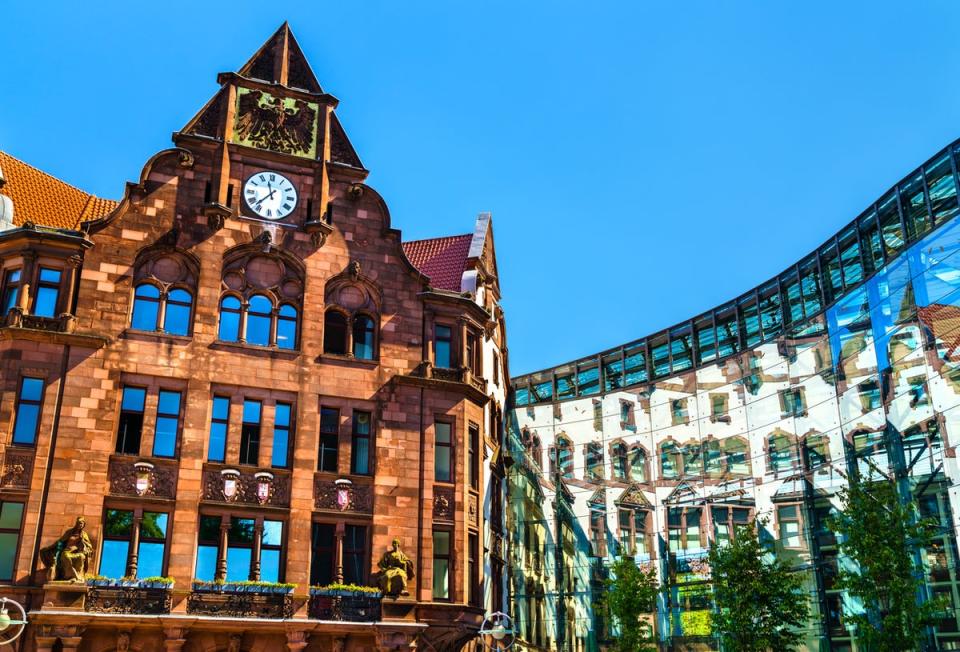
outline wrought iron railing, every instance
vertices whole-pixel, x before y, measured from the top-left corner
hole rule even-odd
[[[315,594],[310,596],[309,609],[309,615],[311,619],[356,622],[375,622],[381,619],[381,597],[365,595],[335,595]]]
[[[187,612],[192,614],[237,617],[287,619],[293,617],[293,596],[288,593],[279,594],[275,593],[233,592],[226,591],[216,592],[200,591],[194,590],[188,597]]]
[[[170,589],[158,588],[132,587],[100,587],[90,586],[87,591],[85,602],[85,610],[94,613],[119,614],[165,614],[170,612],[172,604],[172,598]]]

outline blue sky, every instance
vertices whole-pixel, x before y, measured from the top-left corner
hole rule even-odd
[[[236,69],[287,19],[325,89],[342,100],[338,113],[406,240],[471,231],[476,212],[492,210],[514,375],[557,364],[654,332],[725,301],[774,275],[820,244],[905,174],[960,134],[959,3],[576,2],[383,2],[65,3],[61,6],[22,2],[4,6],[4,83],[0,109],[0,148],[91,192],[116,199],[143,164],[214,93],[216,72]]]

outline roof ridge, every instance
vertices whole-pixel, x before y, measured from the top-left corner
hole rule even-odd
[[[406,244],[415,243],[426,242],[445,239],[458,238],[473,237],[473,233],[468,233],[464,234],[460,234],[441,236],[405,241],[400,244]]]

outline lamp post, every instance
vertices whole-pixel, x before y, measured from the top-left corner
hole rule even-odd
[[[23,632],[27,623],[25,610],[19,603],[9,598],[4,597],[0,599],[0,646],[12,644]],[[14,609],[14,614],[11,618],[10,609]]]
[[[506,613],[500,612],[494,612],[486,617],[481,626],[479,634],[484,649],[495,650],[508,650],[514,645],[515,635],[512,619]]]

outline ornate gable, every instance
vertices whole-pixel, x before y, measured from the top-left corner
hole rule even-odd
[[[637,484],[631,484],[615,501],[616,505],[625,507],[636,508],[652,509],[653,507],[640,488]]]

